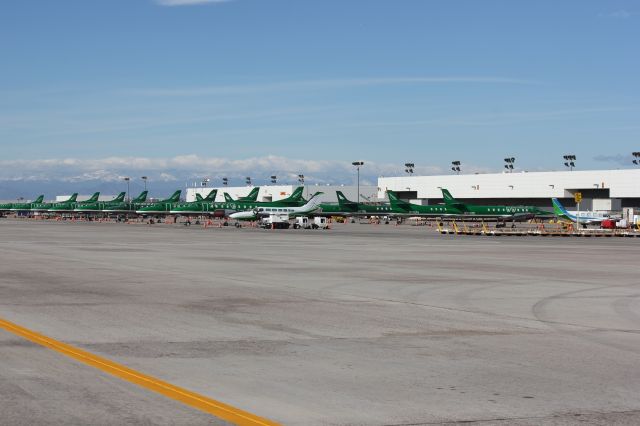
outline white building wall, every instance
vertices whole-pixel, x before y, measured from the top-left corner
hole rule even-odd
[[[383,177],[378,178],[379,198],[388,190],[399,191],[417,191],[418,198],[442,198],[441,188],[447,188],[454,197],[462,199],[469,198],[556,198],[572,197],[575,192],[588,189],[609,189],[611,198],[640,198],[640,169],[623,170],[567,171],[555,172],[526,172],[462,175],[417,176]]]

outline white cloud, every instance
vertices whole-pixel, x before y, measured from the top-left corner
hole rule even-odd
[[[168,173],[162,173],[159,176],[160,181],[169,182],[177,181],[178,179],[178,178]]]
[[[231,186],[245,186],[245,177],[250,176],[255,185],[268,185],[271,175],[276,175],[279,184],[298,184],[298,174],[304,174],[306,183],[311,185],[338,184],[353,185],[356,180],[356,172],[350,161],[296,159],[272,155],[242,159],[207,157],[191,154],[165,158],[131,157],[111,157],[92,159],[66,158],[30,160],[0,160],[0,200],[13,200],[17,197],[45,193],[50,197],[54,194],[68,194],[72,192],[90,194],[96,191],[114,195],[126,187],[122,177],[129,176],[131,193],[141,191],[144,187],[140,176],[147,176],[150,191],[157,196],[163,196],[187,185],[192,185],[205,177],[211,178],[211,185],[220,186],[222,177],[227,177]],[[377,163],[365,159],[360,172],[360,184],[376,186],[379,176],[405,176],[403,163]],[[416,175],[430,175],[451,173],[447,167],[434,166],[418,164],[414,170]],[[465,162],[464,173],[496,171],[477,167]]]
[[[232,159],[216,157],[206,157],[192,154],[165,158],[131,157],[108,157],[96,159],[81,159],[75,158],[24,160],[0,160],[0,181],[40,180],[70,182],[84,182],[89,181],[112,182],[121,181],[123,176],[148,175],[150,180],[166,182],[205,176],[213,178],[227,177],[243,181],[245,176],[251,176],[256,182],[265,181],[270,175],[275,174],[281,182],[296,182],[298,174],[303,173],[308,183],[352,183],[354,176],[354,169],[349,161],[295,159],[272,155],[242,159]],[[402,164],[377,163],[365,160],[365,166],[360,170],[363,179],[375,182],[377,176],[391,176],[403,173]],[[440,167],[423,165],[416,168],[416,173],[431,174],[444,172]]]
[[[211,3],[226,3],[234,0],[155,0],[156,3],[163,6],[176,6],[197,5]]]

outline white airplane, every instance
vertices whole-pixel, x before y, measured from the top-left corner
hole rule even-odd
[[[229,217],[236,220],[246,220],[250,221],[255,220],[272,215],[288,215],[288,218],[309,214],[319,209],[320,207],[320,196],[323,192],[316,192],[303,206],[297,207],[276,206],[272,207],[261,207],[249,210],[232,213]]]
[[[605,214],[588,211],[568,211],[560,202],[557,198],[552,198],[553,205],[555,214],[559,217],[565,219],[575,222],[579,222],[584,225],[589,224],[598,224],[605,220],[614,218]]]

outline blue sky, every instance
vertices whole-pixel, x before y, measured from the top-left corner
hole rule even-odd
[[[193,0],[6,0],[0,6],[0,181],[55,179],[113,180],[123,173],[146,173],[167,180],[192,175],[306,173],[322,181],[342,178],[352,160],[365,159],[368,177],[401,173],[403,162],[413,161],[423,173],[448,173],[450,160],[462,160],[464,171],[500,171],[504,156],[515,156],[519,168],[530,170],[562,169],[562,154],[576,153],[580,169],[631,167],[630,152],[640,150],[640,58],[637,45],[640,35],[640,5],[634,1],[568,1],[288,0],[197,1]]]

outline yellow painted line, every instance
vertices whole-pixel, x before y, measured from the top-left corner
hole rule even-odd
[[[0,318],[0,328],[40,345],[48,348],[88,365],[149,390],[153,391],[224,420],[243,426],[267,426],[278,425],[274,422],[257,416],[234,407],[141,373],[114,362],[30,330]]]

